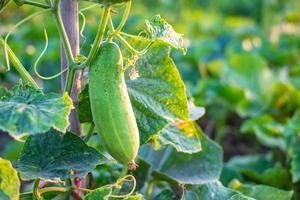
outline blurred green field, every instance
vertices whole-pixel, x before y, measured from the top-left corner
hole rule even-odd
[[[145,28],[144,21],[150,18],[155,14],[159,14],[171,24],[177,32],[184,34],[184,42],[188,49],[187,55],[183,55],[176,50],[172,50],[172,55],[186,85],[189,98],[194,101],[197,106],[205,107],[206,113],[198,122],[207,135],[222,146],[224,153],[224,165],[221,180],[224,185],[234,188],[232,180],[236,179],[243,183],[254,184],[262,184],[286,190],[294,190],[294,200],[300,199],[300,57],[300,0],[159,0],[134,0],[132,11],[125,27],[126,32],[137,34]],[[41,74],[55,74],[60,71],[60,48],[59,37],[52,19],[47,16],[40,16],[19,27],[10,38],[8,42],[37,82],[47,92],[60,92],[60,77],[50,81],[41,80],[35,76],[32,66],[44,46],[44,29],[46,26],[49,38],[49,48],[38,66]],[[26,5],[19,9],[11,3],[5,12],[0,14],[0,35],[6,35],[17,22],[35,11]],[[83,44],[80,49],[83,55],[87,54],[96,32],[97,25],[100,19],[101,11],[99,7],[84,11],[86,22],[86,26],[80,39]],[[0,139],[0,156],[7,159],[17,160],[22,144],[8,139]],[[13,68],[9,73],[5,73],[4,55],[0,50],[0,85],[10,88],[21,78]],[[79,8],[85,8],[91,4],[82,1]],[[82,26],[83,18],[79,18]]]

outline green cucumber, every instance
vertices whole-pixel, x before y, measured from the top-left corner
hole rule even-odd
[[[132,106],[128,94],[123,71],[123,58],[119,48],[114,42],[105,42],[100,47],[95,58],[90,67],[89,74],[89,92],[92,114],[96,130],[110,155],[123,164],[128,164],[130,168],[134,168],[134,160],[137,156],[139,145],[139,134],[137,125]]]

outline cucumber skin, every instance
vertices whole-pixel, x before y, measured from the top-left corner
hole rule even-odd
[[[92,114],[95,127],[107,150],[110,154],[113,157],[122,164],[127,164],[134,160],[138,154],[139,142],[139,134],[137,125],[132,106],[128,94],[123,71],[122,72],[123,58],[120,49],[115,43],[109,42],[105,42],[100,47],[95,58],[90,67],[89,76],[89,91]]]

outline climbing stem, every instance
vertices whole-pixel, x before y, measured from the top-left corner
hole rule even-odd
[[[67,76],[65,88],[65,92],[67,92],[70,96],[72,91],[73,86],[74,78],[76,70],[74,67],[70,66],[68,71]]]
[[[43,188],[39,190],[40,195],[41,194],[51,192],[68,192],[69,190],[68,188],[62,187],[45,187],[47,188]]]
[[[66,55],[67,60],[69,65],[75,64],[74,63],[74,57],[72,51],[71,45],[66,32],[65,29],[61,16],[60,11],[60,0],[56,0],[54,6],[54,11],[53,13],[55,22],[59,33],[63,43]]]
[[[40,179],[39,178],[34,181],[33,191],[33,195],[35,200],[40,200],[41,199],[41,195],[39,191],[39,187]]]
[[[10,48],[6,43],[6,45],[7,49],[9,58],[10,60],[13,64],[15,68],[22,78],[24,80],[30,84],[32,86],[37,89],[40,89],[37,84],[29,73],[25,68],[21,62],[18,58]],[[4,50],[5,44],[4,37],[0,36],[0,48],[1,46]]]
[[[97,32],[97,34],[93,43],[92,47],[86,60],[81,64],[77,66],[76,65],[76,69],[81,69],[87,67],[91,62],[95,56],[100,45],[103,39],[107,24],[109,17],[110,9],[112,9],[108,6],[107,5],[104,9],[103,15],[102,18],[101,23]]]
[[[148,50],[153,43],[154,42],[150,42],[145,49],[141,50],[142,51],[137,50],[128,43],[121,35],[118,35],[116,36],[121,43],[133,54],[140,56],[144,55]]]
[[[116,36],[121,43],[133,54],[140,56],[144,55],[148,50],[153,43],[152,41],[148,44],[146,48],[141,51],[137,50],[128,43],[125,39],[125,38],[122,37],[120,33],[122,32],[118,32]],[[109,25],[110,31],[115,32],[113,33],[117,32],[115,28],[114,27],[113,22],[111,16],[109,16]]]
[[[130,13],[131,5],[131,1],[129,1],[126,5],[126,7],[121,21],[119,25],[109,36],[109,40],[110,40],[119,34],[124,26],[127,20]],[[110,20],[111,22],[109,23],[112,23],[111,17]]]

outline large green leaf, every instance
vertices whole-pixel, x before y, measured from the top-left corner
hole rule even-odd
[[[207,183],[206,183],[202,185],[189,186],[186,191],[184,195],[183,200],[255,200],[255,199],[245,196],[242,194],[233,190],[224,187],[220,182],[216,181],[213,182]]]
[[[284,136],[284,126],[280,123],[276,122],[270,115],[259,115],[259,116],[251,118],[251,119],[245,121],[242,126],[241,129],[242,132],[249,132],[254,133],[258,140],[260,142],[264,145],[268,146],[269,147],[277,147],[284,151],[285,149],[286,151],[286,144]]]
[[[226,78],[227,82],[235,86],[247,90],[247,97],[252,100],[264,101],[268,96],[268,90],[270,89],[271,85],[274,81],[273,76],[267,64],[266,60],[259,56],[253,54],[245,53],[238,54],[234,54],[230,55],[228,69]]]
[[[287,169],[281,166],[280,162],[273,162],[271,153],[266,155],[242,156],[237,156],[231,159],[226,165],[227,170],[229,169],[236,174],[240,174],[244,180],[255,182],[261,184],[267,184],[276,187],[281,187],[279,188],[286,187],[289,183],[289,175]],[[231,177],[232,179],[236,177]],[[226,178],[229,179],[229,177]]]
[[[24,146],[20,159],[18,169],[23,180],[28,180],[37,178],[50,179],[66,179],[72,177],[79,177],[94,169],[96,165],[105,162],[105,159],[94,148],[87,146],[81,138],[71,133],[62,134],[53,130],[49,131],[49,132],[28,137]]]
[[[272,187],[265,185],[253,185],[243,184],[236,180],[231,183],[231,187],[235,190],[236,190],[242,193],[247,196],[254,198],[257,200],[289,200],[291,199],[293,195],[293,191],[286,191],[282,190]]]
[[[7,131],[11,136],[18,139],[25,135],[30,135],[45,132],[53,128],[64,133],[69,125],[68,117],[73,107],[72,101],[70,97],[66,94],[62,96],[54,93],[44,94],[40,91],[35,89],[28,85],[19,84],[19,85],[13,88],[7,95],[0,98],[0,127],[3,131]]]
[[[152,200],[175,200],[176,198],[172,191],[168,190],[170,189],[166,189],[162,191],[153,198]]]
[[[152,40],[160,40],[169,45],[184,52],[186,52],[186,50],[184,46],[183,38],[182,34],[178,34],[169,23],[167,23],[160,15],[156,15],[151,18],[151,20],[146,20],[146,29],[148,33],[149,33]]]
[[[84,200],[108,200],[112,192],[112,189],[109,187],[102,187],[97,189],[96,189],[89,193],[84,197]]]
[[[3,200],[18,200],[19,198],[19,192],[20,182],[16,171],[12,166],[10,162],[10,161],[0,158],[0,199]]]
[[[203,131],[197,126],[198,125],[194,122],[188,121],[181,123],[173,124],[163,130],[162,131],[161,133],[156,136],[158,137],[153,138],[153,142],[157,145],[153,145],[155,146],[159,145],[160,146],[172,145],[178,152],[189,153],[191,154],[194,153],[200,152],[202,149],[201,145],[201,141],[199,137],[199,134],[203,134],[204,133],[198,133]]]
[[[169,147],[156,151],[149,145],[145,145],[141,147],[139,154],[140,157],[148,163],[149,163],[154,171],[153,175],[160,179],[164,179],[171,180],[184,184],[201,184],[216,180],[220,177],[222,166],[222,150],[219,145],[212,141],[201,132],[199,132],[199,137],[201,141],[202,145],[202,151],[193,154],[189,154],[178,152],[173,148]]]
[[[145,143],[152,135],[156,135],[158,133],[170,123],[176,120],[188,120],[189,118],[188,106],[185,87],[176,66],[170,56],[170,48],[160,42],[155,42],[146,54],[137,61],[135,65],[135,70],[139,73],[139,78],[132,80],[129,77],[126,81],[131,101],[136,115],[142,143]],[[137,37],[134,37],[129,41],[137,46],[142,46],[147,44],[147,41]]]
[[[151,47],[147,53],[136,62],[135,69],[139,75],[139,79],[131,80],[128,75],[126,82],[128,88],[128,92],[132,103],[140,133],[140,139],[142,144],[147,142],[151,136],[158,134],[163,129],[167,127],[171,123],[177,120],[188,120],[189,118],[188,106],[185,87],[178,71],[173,61],[170,56],[170,48],[157,40]],[[81,122],[88,122],[92,119],[89,106],[88,89],[85,88],[80,95],[80,100],[82,100],[78,105],[78,114]],[[149,42],[139,37],[131,37],[131,43],[137,46],[141,46],[145,45]]]

